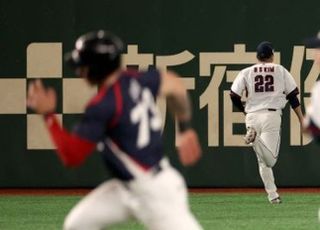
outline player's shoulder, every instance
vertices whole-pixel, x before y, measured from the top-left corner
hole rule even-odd
[[[159,70],[158,70],[154,68],[149,68],[148,70],[144,70],[140,71],[135,69],[128,69],[122,72],[122,75],[123,77],[132,78],[140,79],[141,78],[155,75],[159,75]]]
[[[288,73],[290,72],[288,71],[287,68],[280,64],[276,63],[268,63],[268,67],[269,66],[273,68],[273,72]]]
[[[125,70],[121,73],[122,77],[127,78],[138,78],[142,76],[144,72],[145,71],[139,71],[135,69],[133,69],[127,68],[129,69]]]
[[[110,90],[109,87],[104,86],[100,88],[95,96],[94,95],[88,103],[86,107],[92,107],[97,105],[101,103],[106,96]]]
[[[253,70],[255,65],[254,65],[247,67],[241,70],[241,72],[245,73],[250,71]]]
[[[161,84],[161,76],[160,72],[156,69],[154,68],[150,68],[146,71],[138,71],[140,72],[135,71],[131,71],[124,73],[125,79],[126,82],[132,82],[132,78],[136,79],[140,86],[150,89],[152,93],[154,96],[157,95]]]
[[[111,87],[102,86],[98,91],[96,95],[92,97],[89,101],[86,106],[85,112],[88,113],[105,113],[108,111],[113,109],[115,102],[113,90],[112,91],[113,86]]]
[[[241,70],[239,74],[242,75],[247,75],[254,70],[254,68],[258,65],[256,64],[254,65],[252,65],[245,68]]]
[[[271,64],[276,68],[280,69],[281,70],[288,71],[287,68],[280,64],[274,63]]]

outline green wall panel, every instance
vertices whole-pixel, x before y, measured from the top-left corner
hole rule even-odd
[[[216,113],[208,113],[208,106],[201,107],[200,99],[209,85],[216,68],[225,66],[227,70],[239,70],[249,65],[244,58],[242,63],[223,63],[210,65],[210,76],[204,76],[200,70],[205,65],[201,56],[205,53],[220,53],[223,60],[225,53],[234,53],[234,44],[244,44],[247,52],[254,52],[257,44],[264,39],[272,42],[280,56],[280,63],[290,70],[296,68],[295,75],[298,75],[303,106],[310,95],[307,81],[313,62],[306,59],[306,51],[302,44],[303,38],[317,32],[320,27],[320,3],[316,0],[310,0],[306,5],[299,1],[248,1],[228,0],[211,1],[207,0],[189,1],[131,1],[99,0],[87,1],[81,0],[33,1],[0,0],[0,87],[3,79],[25,79],[27,74],[27,48],[30,43],[55,42],[62,43],[63,53],[71,49],[74,41],[81,33],[102,28],[113,31],[121,37],[127,44],[138,45],[139,53],[153,54],[152,65],[156,65],[159,57],[178,54],[187,51],[194,56],[190,61],[170,68],[185,76],[193,79],[195,88],[190,93],[193,101],[194,125],[199,134],[204,153],[200,162],[192,168],[182,168],[178,161],[174,148],[174,132],[172,120],[167,119],[164,134],[166,151],[173,163],[186,177],[189,186],[198,187],[253,187],[262,186],[259,176],[255,155],[250,147],[226,145],[227,133],[224,122],[231,115],[224,112],[227,102],[223,98],[224,92],[230,88],[231,84],[224,75],[218,88],[214,91],[206,92],[218,103]],[[27,150],[27,113],[16,114],[2,113],[0,108],[0,187],[81,187],[94,186],[110,176],[103,165],[98,154],[91,156],[83,167],[76,169],[65,169],[58,160],[52,150]],[[298,135],[290,123],[289,110],[288,105],[283,113],[282,140],[279,160],[274,170],[277,184],[281,186],[320,186],[320,147],[313,143],[304,145],[292,143],[290,136]],[[208,143],[209,123],[210,119],[218,119],[218,126],[212,128],[218,131],[219,141],[214,147]],[[232,134],[244,133],[244,124],[233,124]],[[68,127],[77,119],[71,115],[62,118]],[[68,68],[63,68],[63,77],[72,77],[73,73]],[[54,83],[54,87],[62,87],[61,83]],[[301,64],[292,60],[302,58]],[[62,110],[61,100],[58,109]]]

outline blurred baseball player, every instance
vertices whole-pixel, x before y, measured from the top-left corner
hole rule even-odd
[[[179,173],[171,167],[169,162],[163,155],[163,146],[161,138],[161,117],[155,102],[156,95],[161,95],[166,97],[171,105],[172,112],[177,116],[179,124],[179,144],[178,151],[181,162],[185,165],[192,165],[200,158],[201,150],[198,140],[197,135],[190,125],[191,115],[190,106],[186,90],[178,76],[172,73],[159,73],[156,69],[145,72],[127,72],[120,69],[123,44],[119,38],[106,31],[98,31],[83,35],[76,41],[75,48],[70,54],[67,59],[78,75],[83,78],[91,85],[98,85],[99,89],[97,94],[88,104],[81,122],[75,126],[74,130],[71,134],[61,126],[54,114],[56,107],[56,96],[54,90],[45,88],[39,79],[29,86],[28,95],[28,106],[44,116],[48,130],[57,149],[57,154],[66,166],[76,166],[81,165],[87,156],[96,148],[102,154],[105,164],[113,173],[115,178],[100,185],[75,206],[65,219],[64,230],[88,230],[103,229],[117,223],[125,221],[132,217],[142,222],[148,229],[157,230],[171,230],[175,229],[194,230],[202,229],[189,210],[185,182]]]
[[[320,143],[320,81],[317,81],[315,85],[313,87],[311,94],[311,100],[309,106],[307,107],[306,114],[304,122],[304,127],[307,132],[310,133],[313,138],[319,143]],[[306,47],[310,48],[314,48],[314,62],[318,65],[320,70],[320,30],[317,35],[317,36],[312,37],[305,40]],[[320,208],[318,211],[318,219],[320,222]]]
[[[309,106],[308,106],[306,115],[305,120],[305,128],[319,143],[320,141],[320,82],[318,81],[317,81],[312,90],[311,95],[311,101]],[[314,60],[316,64],[320,67],[320,31],[317,35],[317,36],[306,39],[305,43],[308,48],[315,48],[314,52]]]
[[[298,117],[302,125],[303,117],[301,110],[299,101],[297,97],[299,93],[297,86],[292,76],[283,66],[273,63],[274,55],[274,50],[271,42],[263,41],[257,47],[257,55],[258,63],[242,70],[237,76],[232,85],[230,94],[232,102],[235,106],[246,114],[246,121],[247,132],[244,138],[246,144],[252,145],[257,157],[260,175],[264,184],[265,189],[268,195],[268,200],[273,204],[280,204],[281,200],[276,187],[272,168],[276,163],[278,158],[280,142],[280,133],[282,109],[286,106],[287,99]],[[246,90],[247,100],[244,108],[241,101],[241,97]]]

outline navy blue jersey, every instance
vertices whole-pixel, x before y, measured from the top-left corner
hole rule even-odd
[[[156,70],[152,70],[145,72],[123,72],[118,80],[109,88],[101,88],[98,93],[91,101],[87,107],[83,119],[75,128],[75,133],[79,136],[92,142],[99,143],[99,150],[103,153],[103,157],[109,169],[113,171],[116,177],[125,180],[132,179],[133,176],[129,166],[127,165],[128,161],[134,162],[135,164],[144,169],[148,169],[158,164],[163,155],[163,149],[161,135],[161,118],[160,113],[155,103],[155,99],[158,93],[160,86],[160,73]]]

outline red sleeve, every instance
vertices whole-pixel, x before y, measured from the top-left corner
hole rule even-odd
[[[85,159],[94,149],[96,145],[95,143],[85,139],[81,138],[74,134],[71,134],[61,127],[55,115],[52,114],[45,117],[45,122],[50,134],[51,138],[57,149],[57,153],[59,157],[66,166],[70,167],[74,166],[78,166],[83,163]]]

